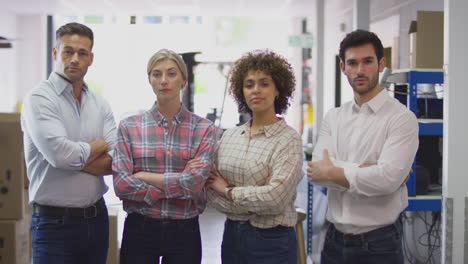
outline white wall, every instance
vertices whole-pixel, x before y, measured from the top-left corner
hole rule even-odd
[[[46,16],[39,14],[18,15],[16,18],[17,26],[17,34],[19,39],[18,46],[16,70],[17,74],[17,81],[15,101],[22,101],[27,92],[33,88],[41,81],[46,79],[46,61],[47,56],[51,52],[46,50],[46,42],[47,38],[46,25]]]
[[[466,28],[468,4],[467,0],[445,0],[444,33],[444,89],[447,89],[444,93],[443,166],[443,257],[443,263],[468,263],[468,205],[467,200],[468,196],[466,167],[468,143],[468,124],[466,120],[468,91],[466,87],[466,64],[468,40],[468,36]]]
[[[14,111],[15,107],[15,101],[16,93],[15,89],[17,76],[16,75],[16,55],[18,48],[18,42],[16,41],[12,43],[12,48],[4,48],[0,49],[0,112],[10,112]],[[0,36],[11,39],[17,39],[16,28],[16,20],[15,16],[10,14],[4,13],[0,13]]]
[[[334,107],[335,97],[335,56],[338,55],[339,48],[339,44],[346,34],[352,30],[352,7],[353,1],[337,0],[333,0],[331,1],[325,1],[325,13],[324,44],[324,62],[323,69],[324,79],[323,106],[324,114],[329,110]],[[342,89],[343,92],[350,92],[349,89]],[[346,79],[343,75],[342,79]],[[350,96],[346,96],[347,99]]]
[[[22,100],[25,94],[42,80],[46,79],[46,17],[43,15],[33,15],[27,14],[23,15],[5,14],[0,14],[0,36],[13,39],[12,48],[6,49],[0,49],[0,112],[12,112],[16,111],[16,104]]]

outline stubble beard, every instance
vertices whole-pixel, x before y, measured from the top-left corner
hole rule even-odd
[[[378,82],[379,72],[377,71],[375,75],[371,76],[371,78],[370,79],[364,76],[359,76],[352,80],[349,77],[348,80],[352,87],[354,92],[360,95],[361,96],[371,93],[374,89],[376,89]],[[363,78],[363,77],[367,79],[369,84],[368,85],[367,87],[359,89],[355,83],[354,80],[358,78]]]

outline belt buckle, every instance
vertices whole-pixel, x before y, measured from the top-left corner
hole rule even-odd
[[[83,209],[84,211],[84,217],[85,219],[92,218],[96,217],[97,215],[97,209],[96,205],[93,205],[89,207]],[[95,213],[88,215],[87,212],[90,208],[91,209],[91,208],[95,209],[92,211]]]

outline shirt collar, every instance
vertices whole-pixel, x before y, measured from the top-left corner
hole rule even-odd
[[[379,111],[384,104],[388,98],[389,97],[388,92],[386,89],[382,89],[382,91],[381,91],[369,101],[362,105],[360,106],[362,107],[366,105],[371,109],[374,113]],[[353,102],[353,110],[358,111],[359,111],[360,108],[355,101],[354,99]]]
[[[190,113],[183,104],[181,104],[181,108],[179,112],[175,115],[173,119],[177,125],[186,120],[188,120]],[[155,102],[149,111],[150,111],[153,116],[154,120],[160,125],[164,122],[165,118],[164,117],[159,111],[157,107],[157,102]],[[170,120],[165,120],[168,121]]]
[[[259,130],[260,134],[263,133],[267,138],[276,135],[282,131],[283,129],[287,127],[287,125],[283,118],[273,124],[266,126],[265,126]],[[251,123],[252,120],[249,120],[249,121],[242,125],[243,130],[242,128],[241,134],[247,135],[248,136],[250,135]]]
[[[53,87],[54,87],[57,94],[61,94],[67,89],[73,90],[72,84],[71,84],[69,80],[55,72],[52,72],[49,77],[49,80],[53,83]],[[84,93],[88,91],[88,87],[86,83],[84,82],[83,89]]]

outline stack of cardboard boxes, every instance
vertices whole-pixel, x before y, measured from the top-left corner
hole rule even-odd
[[[443,47],[444,25],[444,13],[441,11],[417,11],[417,20],[411,22],[409,31],[410,37],[410,54],[409,63],[411,69],[429,68],[432,69],[442,69],[443,65]]]
[[[31,263],[31,238],[30,231],[31,211],[28,202],[28,182],[24,163],[22,139],[22,134],[20,124],[20,114],[5,114],[1,113],[0,116],[0,264],[27,264]]]
[[[23,141],[19,113],[0,113],[0,264],[30,264],[32,255],[30,226],[31,218],[31,209],[29,205],[28,190],[29,183],[24,162],[23,145]],[[110,233],[109,250],[107,264],[118,264],[119,252],[117,238],[117,219],[118,211],[111,207],[109,211]]]

